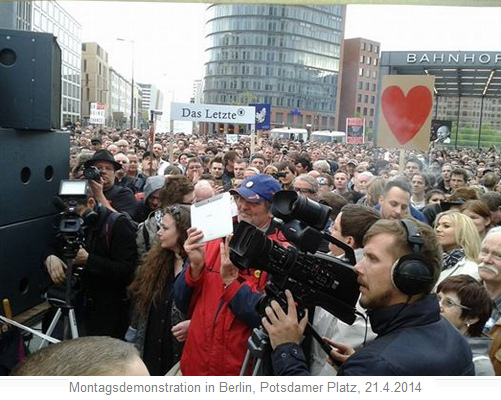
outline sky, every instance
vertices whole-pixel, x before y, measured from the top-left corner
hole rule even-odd
[[[63,6],[82,26],[82,41],[87,42],[96,41],[109,53],[109,63],[128,79],[132,73],[132,58],[134,58],[134,76],[136,82],[152,83],[165,92],[165,103],[172,101],[188,102],[192,94],[193,81],[203,77],[204,15],[207,4],[154,2],[59,1]],[[380,42],[382,51],[456,50],[469,51],[500,51],[499,38],[501,34],[501,7],[456,7],[389,5],[348,5],[344,38],[361,37]],[[134,42],[134,46],[129,42],[117,41],[117,37]]]

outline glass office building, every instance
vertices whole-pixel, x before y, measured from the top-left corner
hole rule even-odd
[[[207,8],[206,25],[205,67],[203,97],[205,104],[216,104],[245,105],[251,103],[269,103],[272,107],[272,127],[283,126],[317,129],[335,129],[337,125],[338,104],[337,104],[341,49],[344,31],[345,7],[337,5],[325,6],[253,5],[214,4]],[[212,126],[211,130],[231,132],[231,127]]]
[[[73,123],[80,119],[80,101],[81,95],[80,90],[81,60],[81,25],[56,1],[45,1],[0,2],[0,27],[6,29],[22,30],[51,33],[55,36],[61,49],[62,65],[62,95],[61,125],[68,123]]]

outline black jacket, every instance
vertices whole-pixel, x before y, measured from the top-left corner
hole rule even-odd
[[[79,289],[76,293],[75,308],[79,333],[80,336],[110,336],[118,338],[123,338],[129,323],[129,306],[126,289],[131,282],[133,278],[137,262],[137,251],[135,239],[135,229],[126,216],[120,215],[113,224],[107,223],[108,219],[112,212],[104,207],[100,207],[98,211],[98,218],[85,232],[85,248],[89,254],[87,263],[79,273],[80,278]],[[62,256],[62,242],[59,242],[51,253],[56,255],[66,262]]]
[[[438,301],[435,295],[429,295],[415,303],[405,305],[401,304],[381,309],[372,310],[368,312],[373,331],[378,334],[377,338],[355,353],[341,367],[337,375],[370,376],[451,376],[474,375],[471,350],[465,338],[446,320],[440,316]],[[273,353],[273,362],[276,375],[308,375],[307,367],[299,346],[291,344],[285,344],[278,347]]]

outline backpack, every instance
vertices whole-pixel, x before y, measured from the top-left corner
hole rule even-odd
[[[138,250],[138,254],[140,258],[149,251],[152,245],[156,239],[159,227],[159,223],[161,223],[162,216],[160,210],[155,210],[150,213],[145,221],[139,224],[137,231],[136,238],[136,242]]]

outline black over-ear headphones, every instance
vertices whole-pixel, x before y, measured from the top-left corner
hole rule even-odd
[[[426,293],[430,290],[430,286],[433,282],[433,274],[432,269],[428,262],[420,253],[424,241],[418,229],[410,220],[402,219],[401,222],[406,232],[408,242],[414,253],[403,256],[396,261],[392,269],[392,281],[395,287],[401,292],[409,296],[416,295],[422,293]]]

